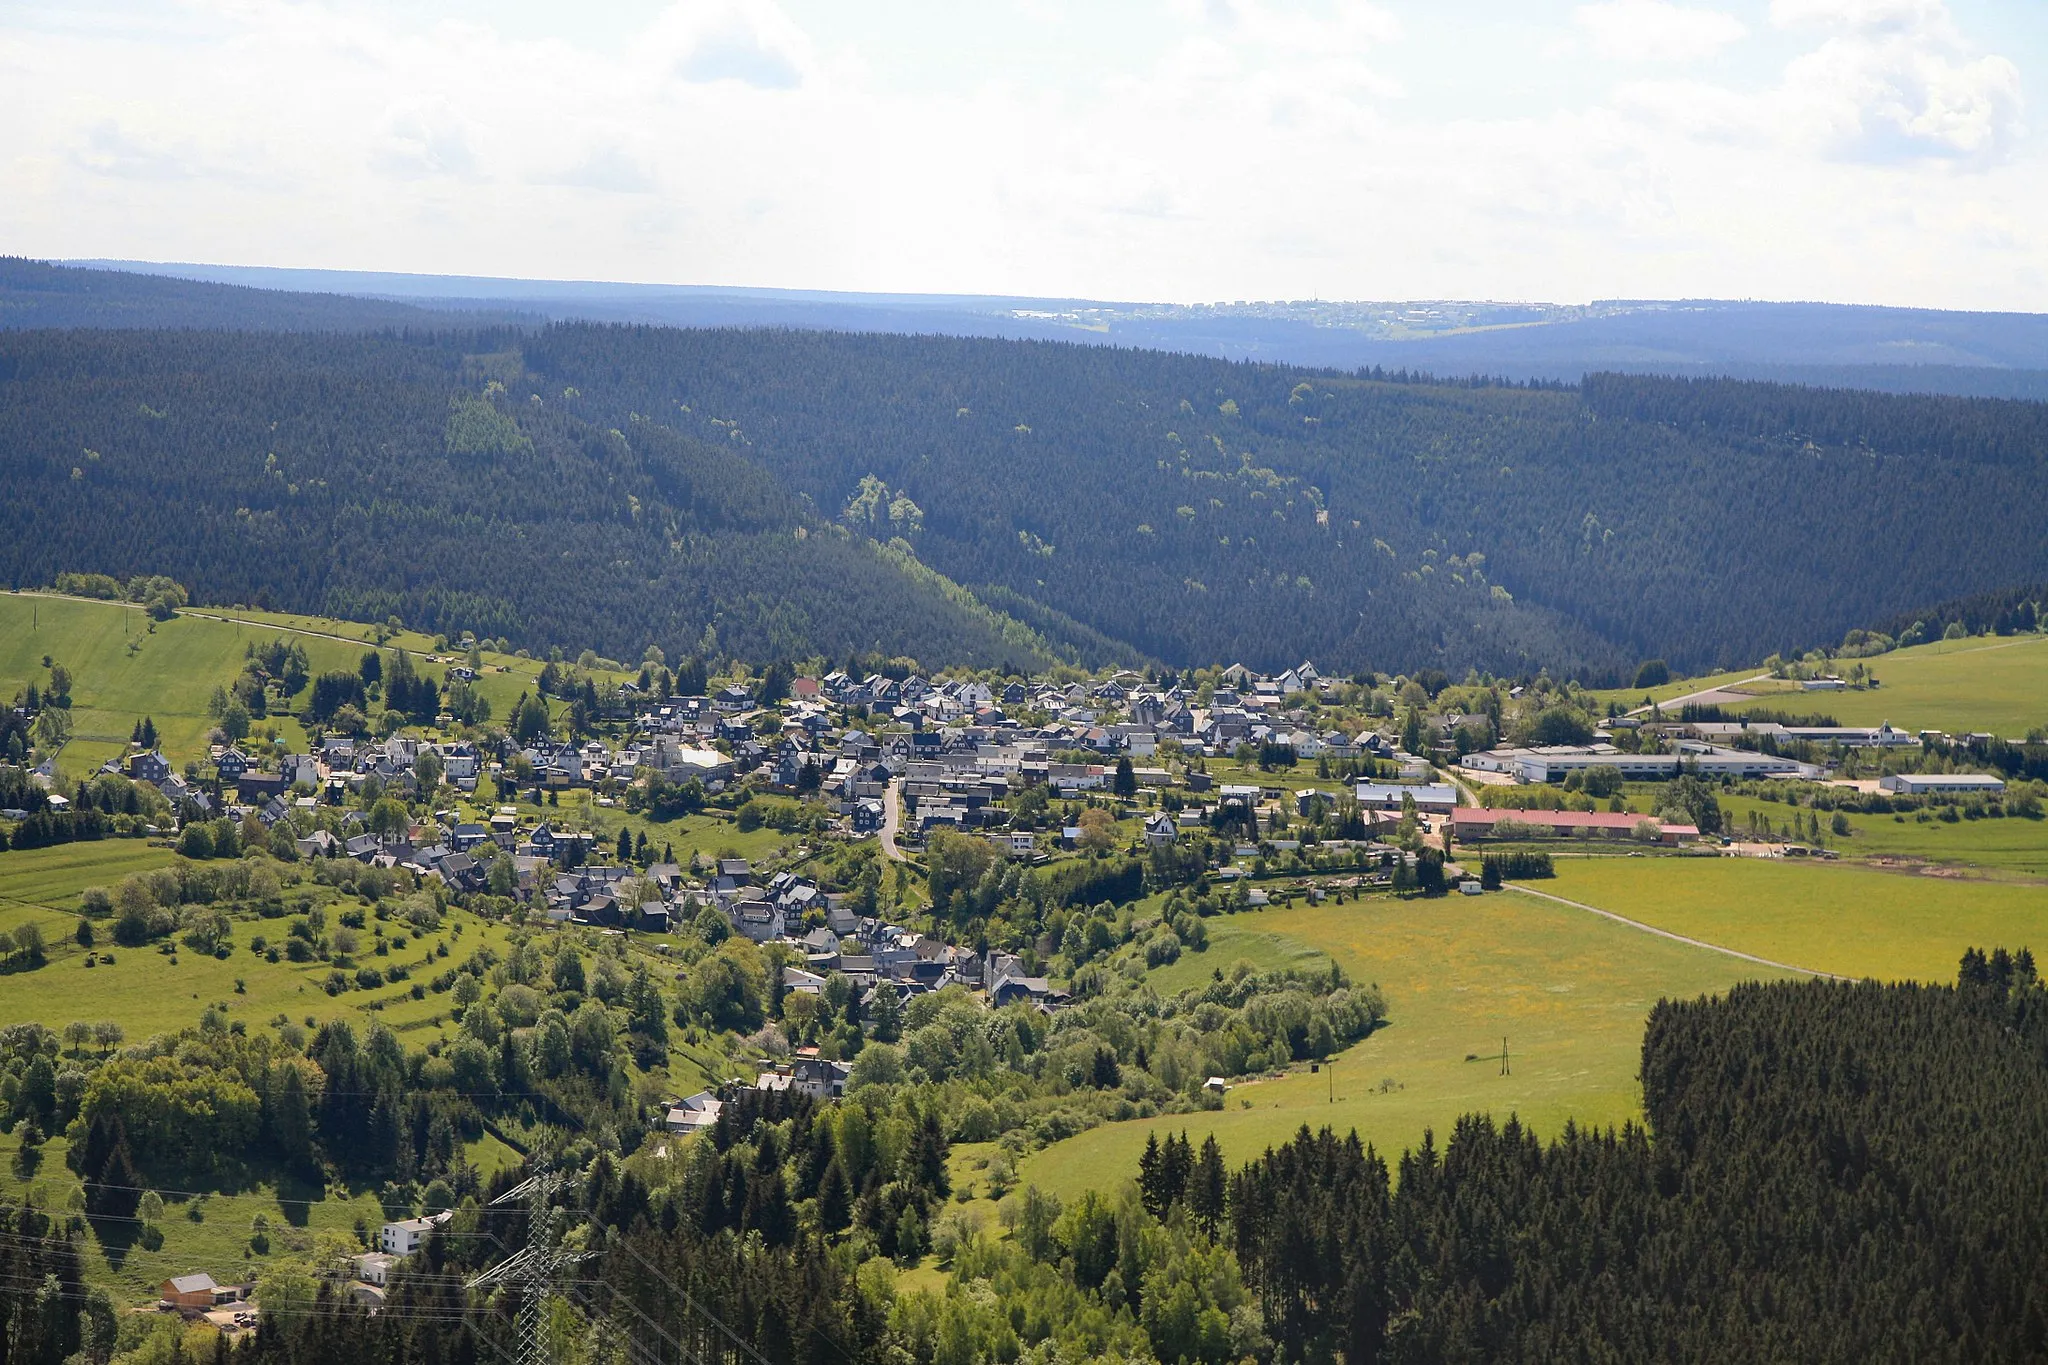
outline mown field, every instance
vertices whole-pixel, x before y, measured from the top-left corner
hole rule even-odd
[[[1952,980],[1962,953],[1968,946],[2048,949],[2048,891],[2040,886],[1984,879],[1933,876],[1794,859],[1558,859],[1555,878],[1531,886],[1677,933],[1790,964],[1845,975],[1891,979]]]
[[[1866,661],[1881,683],[1873,690],[1801,695],[1846,725],[1874,725],[1888,720],[1904,729],[1939,729],[1956,733],[1983,731],[2017,739],[2036,727],[2048,726],[2048,635],[1944,641],[1897,651]]]
[[[1568,1121],[1605,1127],[1639,1115],[1638,1065],[1643,1021],[1658,998],[1717,992],[1738,981],[1783,975],[1729,958],[1656,938],[1579,911],[1506,894],[1407,901],[1382,896],[1351,904],[1268,910],[1209,920],[1211,946],[1153,974],[1162,990],[1179,989],[1241,958],[1262,966],[1332,957],[1357,981],[1379,983],[1388,998],[1390,1024],[1340,1056],[1333,1073],[1299,1066],[1284,1077],[1236,1086],[1221,1111],[1106,1125],[1040,1151],[1024,1162],[1022,1178],[1066,1197],[1130,1178],[1148,1132],[1185,1129],[1196,1143],[1213,1131],[1233,1163],[1285,1140],[1303,1124],[1352,1129],[1385,1152],[1415,1145],[1430,1128],[1442,1139],[1459,1114],[1478,1111],[1518,1116],[1544,1134],[1555,1134]],[[1508,1044],[1509,1074],[1501,1074],[1502,1037]]]

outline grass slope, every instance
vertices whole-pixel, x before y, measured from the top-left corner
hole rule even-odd
[[[123,604],[11,594],[0,597],[0,695],[10,696],[30,683],[47,685],[46,655],[73,673],[73,737],[59,760],[69,774],[82,775],[123,752],[135,723],[146,714],[155,720],[166,756],[179,763],[204,757],[210,721],[206,709],[214,687],[232,682],[243,668],[245,647],[256,637],[255,628],[189,615],[153,624],[140,609]],[[314,672],[355,667],[363,649],[309,636],[304,639]],[[278,727],[288,740],[304,745],[296,724],[282,722]]]
[[[1766,969],[1649,936],[1578,911],[1507,894],[1422,901],[1371,900],[1351,905],[1277,909],[1210,921],[1212,946],[1154,974],[1162,990],[1180,988],[1241,957],[1263,966],[1328,954],[1357,980],[1378,982],[1388,995],[1390,1024],[1341,1056],[1333,1076],[1299,1067],[1283,1077],[1234,1087],[1222,1111],[1106,1125],[1038,1152],[1024,1164],[1023,1178],[1068,1198],[1089,1187],[1111,1188],[1132,1176],[1147,1133],[1186,1130],[1194,1142],[1213,1131],[1233,1164],[1287,1139],[1303,1124],[1356,1130],[1385,1152],[1416,1144],[1426,1128],[1443,1135],[1464,1112],[1516,1113],[1543,1133],[1556,1133],[1567,1120],[1603,1126],[1637,1118],[1640,1106],[1637,1078],[1643,1021],[1657,998],[1719,992],[1737,981],[1778,976]],[[1508,1038],[1511,1075],[1498,1074],[1502,1035]]]
[[[1847,975],[1935,981],[1951,979],[1966,947],[2048,945],[2048,896],[2040,887],[1993,881],[1911,875],[1852,866],[1755,859],[1559,859],[1554,880],[1540,883],[1540,889],[1690,937],[1804,967]]]
[[[1877,689],[1836,693],[1779,693],[1760,699],[1759,704],[1784,709],[1826,712],[1845,725],[1875,725],[1888,720],[1903,729],[1939,729],[1956,733],[1987,732],[2017,739],[2034,727],[2048,725],[2048,636],[2035,635],[1944,641],[1900,650],[1866,661],[1881,681]]]
[[[1956,733],[1987,732],[2018,739],[2034,727],[2048,725],[2048,635],[1984,636],[1904,648],[1864,661],[1881,681],[1876,689],[1830,693],[1802,691],[1793,684],[1775,680],[1748,683],[1760,671],[1756,668],[1676,680],[1659,688],[1588,691],[1583,696],[1600,709],[1611,701],[1633,709],[1647,697],[1665,705],[1682,696],[1740,683],[1756,700],[1723,704],[1734,709],[1763,708],[1803,714],[1824,712],[1846,726],[1875,725],[1888,721],[1904,730],[1937,729]]]
[[[10,697],[29,684],[47,684],[46,656],[72,670],[74,735],[59,759],[68,775],[83,775],[124,751],[134,724],[146,714],[156,721],[165,755],[177,763],[205,758],[210,721],[206,709],[214,687],[231,683],[243,669],[247,645],[283,635],[304,646],[314,675],[333,670],[355,671],[364,652],[375,647],[375,629],[359,623],[246,609],[193,608],[153,628],[141,609],[124,604],[28,593],[0,594],[0,698]],[[521,694],[534,692],[542,661],[486,651],[477,684],[499,722],[507,718]],[[383,647],[413,652],[426,675],[445,682],[445,667],[425,662],[433,640],[414,632],[401,632]],[[305,750],[304,732],[292,717],[275,715],[255,723],[258,732],[271,725],[293,750]],[[594,676],[618,679],[632,675],[600,672]]]
[[[68,935],[74,925],[79,892],[91,885],[110,886],[131,872],[144,871],[170,863],[172,855],[164,846],[134,839],[113,839],[26,850],[12,850],[0,855],[0,926],[21,922],[7,919],[8,912],[37,920],[47,931],[58,925]]]

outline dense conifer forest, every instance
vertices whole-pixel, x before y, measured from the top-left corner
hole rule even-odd
[[[1049,657],[1286,665],[1311,656],[1325,668],[1559,670],[1615,681],[1652,656],[1683,669],[1740,664],[1915,608],[2048,576],[2048,544],[2015,508],[2037,505],[2048,477],[2048,408],[2033,404],[1600,374],[1575,388],[1433,383],[1048,342],[563,324],[538,331],[281,336],[115,331],[0,334],[0,456],[9,484],[0,580],[46,584],[61,570],[171,574],[207,601],[248,601],[611,653],[698,652],[709,627],[722,648],[759,657],[878,651],[936,662],[1042,662]]]

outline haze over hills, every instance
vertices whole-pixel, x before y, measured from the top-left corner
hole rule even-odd
[[[1891,391],[2048,400],[2048,318],[2035,315],[1772,302],[1611,300],[1582,305],[1532,303],[1275,301],[1179,304],[964,295],[871,294],[824,291],[563,281],[117,261],[80,261],[76,266],[270,290],[327,294],[475,313],[690,326],[763,326],[1067,340],[1324,367],[1406,369],[1441,375],[1573,380],[1592,370],[1737,377]]]

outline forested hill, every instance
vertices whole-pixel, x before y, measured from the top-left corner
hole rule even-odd
[[[172,574],[212,599],[267,599],[279,605],[635,654],[649,642],[680,647],[714,626],[724,648],[751,656],[880,649],[933,663],[1044,656],[1046,641],[1071,656],[1391,668],[1566,669],[1609,678],[1657,655],[1684,669],[1741,664],[1924,604],[2048,576],[2048,542],[2027,515],[2048,488],[2048,449],[2039,405],[1604,375],[1571,389],[1439,385],[1064,343],[757,330],[682,330],[567,323],[542,330],[342,337],[98,332],[0,334],[0,578],[37,583],[64,569]]]
[[[956,579],[1036,598],[1169,661],[1232,658],[1273,666],[1309,653],[1326,666],[1496,665],[1607,668],[1658,654],[1692,667],[1740,664],[1922,603],[2041,575],[2048,542],[2008,508],[2033,505],[2048,485],[2041,405],[1598,375],[1580,391],[1405,384],[1151,352],[944,338],[562,326],[549,329],[527,346],[528,363],[553,385],[580,385],[586,400],[725,439],[831,513],[847,506],[870,475],[921,510],[918,555]]]
[[[23,258],[0,256],[0,330],[81,327],[108,328],[191,328],[298,331],[468,328],[516,320],[513,313],[487,305],[463,314],[377,299],[251,287],[153,275],[62,267]]]
[[[860,651],[1025,666],[1050,662],[1040,638],[904,558],[825,523],[765,473],[729,452],[653,424],[630,423],[630,435],[590,423],[521,387],[516,333],[397,337],[91,331],[0,334],[0,581],[44,585],[65,569],[170,574],[210,602],[249,602],[373,621],[394,615],[425,631],[471,630],[526,645],[588,647],[634,660],[652,642],[679,658],[708,644],[753,659]]]

